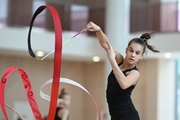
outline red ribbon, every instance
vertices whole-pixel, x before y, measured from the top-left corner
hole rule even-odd
[[[51,6],[40,6],[35,12],[32,18],[30,25],[28,36],[28,46],[29,54],[33,57],[37,59],[39,59],[40,58],[36,57],[31,47],[31,32],[34,21],[38,14],[39,14],[46,8],[48,8],[49,9],[52,16],[54,23],[55,39],[55,43],[54,62],[54,66],[53,79],[51,91],[50,108],[49,106],[48,120],[54,120],[54,117],[56,112],[56,108],[58,96],[59,84],[60,73],[62,54],[62,31],[60,19],[58,14],[56,10]],[[12,66],[13,67],[9,67],[4,73],[0,82],[0,104],[4,115],[6,119],[7,120],[9,120],[8,119],[5,107],[4,96],[6,83],[10,74],[17,69],[20,74],[25,88],[25,89],[27,97],[33,113],[36,119],[37,120],[43,120],[43,119],[38,108],[29,79],[25,71],[19,68]],[[91,96],[95,104],[98,111],[98,120],[101,120],[100,111],[99,107],[93,96]]]
[[[8,79],[8,78],[11,74],[12,73],[17,70],[21,76],[23,84],[24,84],[24,86],[26,93],[30,106],[35,118],[37,119],[35,120],[43,120],[43,119],[40,112],[35,99],[32,87],[29,79],[28,76],[25,71],[19,68],[17,68],[13,66],[12,66],[8,68],[4,73],[1,79],[0,84],[0,102],[2,111],[6,119],[7,120],[8,120],[8,116],[7,116],[5,104],[4,99],[4,95],[5,91],[6,83]]]
[[[56,112],[57,100],[58,96],[59,84],[60,73],[62,52],[62,32],[60,20],[59,16],[56,10],[51,6],[40,6],[35,12],[35,13],[32,18],[30,25],[28,37],[28,48],[29,52],[32,57],[37,58],[31,48],[30,40],[31,36],[31,32],[34,21],[38,14],[39,14],[46,8],[48,8],[49,9],[53,19],[54,24],[55,36],[55,47],[54,60],[54,64],[53,81],[51,91],[51,98],[49,110],[48,116],[48,120],[53,120]],[[5,72],[0,83],[0,90],[1,88],[0,97],[1,95],[0,100],[1,104],[3,113],[5,115],[6,119],[7,120],[8,120],[4,103],[4,90],[8,76],[15,70],[18,70],[22,75],[22,70],[24,74],[25,72],[21,69],[13,67],[9,67]],[[32,111],[36,119],[37,120],[42,120],[42,118],[38,109],[35,99],[33,95],[33,92],[28,92],[27,95],[28,95],[28,99],[30,102],[30,105],[32,109]],[[29,79],[26,79],[29,84],[28,85],[30,86],[27,86],[29,90],[32,90]],[[24,82],[25,77],[21,76]],[[27,74],[24,75],[27,76]],[[29,100],[33,100],[31,101]]]
[[[47,8],[49,9],[53,19],[54,24],[55,38],[55,45],[54,60],[54,64],[53,81],[51,91],[51,97],[49,111],[48,116],[48,120],[53,120],[56,112],[57,100],[58,96],[59,84],[60,73],[62,54],[62,29],[60,19],[58,14],[56,10],[56,9],[51,6],[40,6],[35,12],[33,16],[31,21],[30,26],[28,37],[28,48],[29,52],[32,57],[37,58],[33,52],[31,48],[30,40],[31,32],[34,21],[38,14],[42,12],[45,8]]]

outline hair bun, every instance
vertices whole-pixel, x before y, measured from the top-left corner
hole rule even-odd
[[[140,38],[144,40],[145,39],[146,40],[151,38],[151,35],[149,33],[145,33],[143,34],[142,34]]]
[[[62,94],[65,94],[65,90],[64,87],[61,91]]]

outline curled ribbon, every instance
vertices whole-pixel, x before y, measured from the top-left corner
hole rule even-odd
[[[93,96],[89,93],[87,89],[85,89],[82,85],[75,81],[65,78],[61,78],[60,77],[59,82],[65,83],[76,86],[77,87],[81,89],[87,93],[92,99],[96,107],[98,114],[98,120],[101,120],[100,109],[96,101]],[[40,96],[44,99],[48,101],[50,101],[50,96],[42,92],[44,91],[42,91],[43,87],[44,87],[49,84],[52,83],[52,79],[51,79],[47,81],[41,86],[40,91]],[[61,102],[62,100],[63,99],[58,99],[58,102]]]
[[[6,111],[5,105],[11,109],[11,110],[16,111],[13,108],[6,104],[5,103],[4,96],[6,84],[7,81],[9,76],[15,71],[17,70],[21,76],[23,84],[24,84],[24,88],[26,92],[27,97],[32,111],[36,120],[43,120],[42,116],[37,105],[34,95],[32,87],[28,76],[25,71],[19,68],[13,67],[15,66],[12,66],[8,68],[4,73],[1,79],[0,84],[0,102],[2,111],[6,119],[7,120],[8,120],[8,117]],[[20,116],[21,117],[19,113],[15,112]]]
[[[46,8],[48,8],[49,9],[52,16],[54,22],[55,40],[55,50],[52,52],[56,52],[54,54],[54,66],[53,79],[51,80],[52,84],[51,93],[51,97],[49,97],[50,103],[49,111],[48,116],[48,120],[53,120],[56,112],[57,98],[58,98],[59,82],[61,66],[62,50],[62,31],[61,26],[60,19],[56,10],[51,6],[40,6],[35,12],[31,20],[28,35],[28,50],[30,55],[34,58],[38,60],[40,60],[34,53],[31,47],[31,34],[32,28],[34,21],[38,14],[39,14]],[[2,79],[1,77],[0,86],[0,102],[2,111],[6,119],[7,120],[8,120],[8,117],[6,111],[5,105],[15,112],[21,117],[13,108],[6,104],[5,103],[4,98],[5,88],[6,82],[9,76],[13,71],[18,70],[18,71],[20,74],[25,88],[27,97],[31,108],[36,120],[43,120],[42,115],[41,115],[34,96],[33,91],[31,86],[30,81],[25,71],[19,68],[12,66],[13,67],[9,67],[4,73]],[[98,111],[98,120],[101,120],[100,114],[100,110],[97,103],[92,95],[82,86],[76,82],[68,79],[63,79],[62,81],[76,86],[79,87],[88,93],[92,98],[95,104]],[[84,31],[82,31],[77,34],[77,35],[81,33]],[[67,42],[71,40],[69,38]],[[75,36],[72,37],[75,37],[76,35]]]
[[[39,14],[46,8],[48,8],[52,16],[54,24],[55,40],[55,44],[54,61],[53,80],[52,84],[51,93],[50,108],[49,106],[48,120],[53,120],[56,112],[56,105],[58,96],[59,82],[61,66],[62,50],[62,29],[59,16],[57,12],[54,7],[50,6],[40,6],[35,12],[31,20],[30,25],[28,36],[28,47],[29,53],[32,57],[37,59],[40,60],[34,53],[31,47],[31,34],[32,28],[34,21],[38,14]]]
[[[60,78],[61,59],[62,57],[62,45],[66,44],[68,42],[75,37],[85,31],[83,31],[83,30],[79,32],[71,38],[67,40],[62,44],[62,31],[61,27],[60,20],[57,13],[54,8],[53,8],[49,6],[42,6],[38,8],[33,16],[31,21],[30,26],[28,37],[28,47],[29,53],[32,57],[37,59],[39,60],[41,59],[37,57],[32,50],[31,45],[30,39],[31,37],[31,32],[34,20],[35,20],[36,16],[40,13],[47,7],[50,11],[52,15],[54,23],[55,33],[55,50],[51,52],[43,58],[40,60],[42,60],[50,54],[54,52],[55,52],[54,57],[54,75],[52,81],[51,79],[52,85],[51,97],[46,95],[41,91],[40,93],[43,94],[42,97],[44,99],[50,100],[50,105],[48,117],[48,120],[53,120],[54,118],[56,107],[57,101],[63,101],[60,99],[58,99],[58,91],[59,83],[61,82],[59,78]],[[94,102],[98,111],[98,120],[101,120],[100,114],[100,110],[98,105],[93,96],[82,86],[76,82],[70,81],[66,79],[66,81],[63,81],[76,86],[79,87],[85,91],[90,95]]]

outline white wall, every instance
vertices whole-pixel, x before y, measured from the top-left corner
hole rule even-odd
[[[140,79],[132,95],[133,100],[142,120],[175,120],[175,93],[175,61],[172,59],[147,59],[140,61],[139,68],[141,75]]]
[[[68,43],[63,46],[63,57],[69,59],[76,59],[80,60],[81,59],[88,60],[92,58],[93,56],[97,55],[101,57],[101,59],[104,59],[104,55],[103,52],[105,52],[101,49],[96,37],[87,37],[84,32],[82,34],[73,39]],[[27,50],[27,42],[28,28],[24,27],[25,28],[13,28],[5,27],[0,29],[0,53],[12,54],[17,55],[15,54],[19,54],[23,56],[29,56]],[[40,29],[34,28],[32,34],[32,47],[34,51],[36,51],[40,50],[46,52],[44,53],[48,53],[54,49],[54,33],[52,32],[48,32]],[[64,30],[63,35],[63,41],[64,41],[70,38],[76,34],[76,32],[65,32]],[[17,52],[12,52],[14,51],[19,51]]]
[[[175,97],[176,99],[175,95],[176,91],[175,90],[175,86],[176,82],[175,77],[175,61],[170,59],[166,60],[162,60],[161,58],[158,63],[158,73],[157,96],[158,96],[157,103],[157,120],[175,120]]]
[[[96,37],[89,37],[84,33],[82,33],[82,34],[71,40],[70,42],[63,46],[63,58],[73,60],[71,59],[82,60],[86,60],[84,61],[90,60],[95,55],[96,55],[100,56],[103,61],[106,58],[104,50],[101,48],[98,42]],[[13,28],[5,27],[0,29],[0,53],[15,55],[26,56],[30,57],[29,56],[27,49],[27,40],[28,28]],[[158,33],[148,42],[153,45],[162,52],[159,54],[155,54],[149,51],[146,57],[149,58],[160,58],[164,57],[164,53],[169,52],[171,52],[174,58],[179,58],[180,56],[180,46],[179,48],[180,40],[180,34],[178,33]],[[54,49],[54,34],[53,32],[49,32],[37,29],[34,28],[32,34],[32,47],[34,51],[42,50],[46,53],[48,53]],[[76,34],[76,32],[65,32],[64,30],[63,35],[63,39],[64,41],[72,37],[72,36]],[[141,37],[139,36],[143,33],[139,33],[135,34],[129,34],[127,39],[128,39],[127,43],[128,45],[128,41],[135,37]],[[47,58],[53,58],[53,54],[51,56]]]

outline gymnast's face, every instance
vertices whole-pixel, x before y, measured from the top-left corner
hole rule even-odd
[[[132,42],[126,49],[126,59],[129,64],[135,64],[140,60],[138,59],[142,59],[143,55],[143,49],[144,49],[142,45],[138,44],[139,43]]]
[[[71,102],[71,98],[70,95],[66,94],[68,95],[64,95],[63,100],[63,102],[62,102],[64,106],[68,107],[69,106]]]

